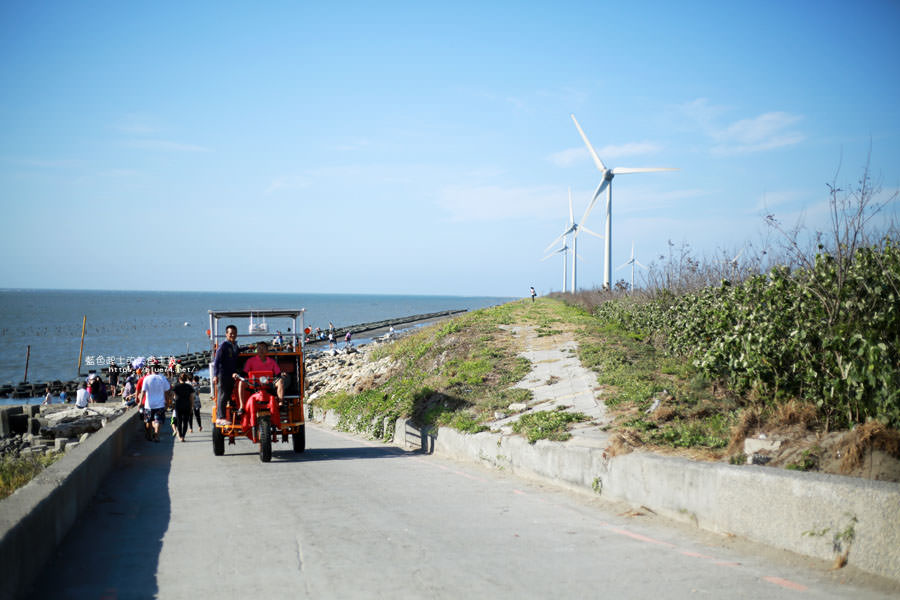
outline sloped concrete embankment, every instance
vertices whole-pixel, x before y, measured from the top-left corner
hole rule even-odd
[[[609,458],[603,449],[542,440],[531,446],[524,438],[493,433],[465,434],[443,427],[436,434],[419,429],[403,418],[394,423],[373,423],[377,436],[408,449],[416,449],[459,460],[478,462],[528,478],[648,508],[661,515],[680,521],[692,522],[705,530],[731,534],[811,557],[829,560],[848,551],[847,562],[866,572],[900,581],[900,484],[875,481],[832,475],[789,471],[755,466],[735,466],[641,453],[633,453]],[[314,410],[314,419],[336,427],[340,416],[331,411]]]
[[[83,510],[87,507],[102,482],[123,455],[139,427],[139,413],[136,408],[131,408],[44,470],[30,482],[0,503],[0,599],[6,600],[21,597],[55,551],[57,547]]]

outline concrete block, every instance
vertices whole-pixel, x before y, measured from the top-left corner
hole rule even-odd
[[[772,452],[777,451],[780,447],[782,442],[780,440],[747,438],[744,443],[744,453],[749,456],[761,452]]]
[[[28,430],[28,422],[30,417],[20,412],[18,413],[12,413],[8,415],[9,421],[10,429],[13,434],[25,434]]]
[[[83,443],[89,438],[90,434],[86,432],[80,435],[79,440],[80,443]]]
[[[0,438],[4,438],[8,437],[12,435],[12,431],[10,425],[8,411],[3,408],[0,412]]]
[[[63,438],[58,438],[54,440],[54,449],[58,452],[65,451],[69,439]]]
[[[40,413],[40,404],[31,404],[29,405],[25,405],[21,408],[23,408],[23,413],[30,417],[34,417]]]
[[[33,435],[39,435],[41,430],[41,422],[38,418],[30,417],[28,423],[27,432]]]

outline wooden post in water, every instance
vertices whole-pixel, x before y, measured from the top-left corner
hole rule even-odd
[[[78,375],[80,375],[80,368],[82,363],[83,347],[84,338],[86,325],[86,314],[83,317],[83,322],[81,336],[81,344],[77,366],[76,373]]]
[[[27,379],[30,357],[30,345],[27,346],[26,358],[25,371],[23,381],[25,383],[27,383]]]

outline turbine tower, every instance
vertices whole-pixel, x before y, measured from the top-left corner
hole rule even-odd
[[[598,169],[602,175],[602,179],[595,192],[588,206],[586,213],[590,211],[597,199],[605,189],[607,193],[606,210],[606,228],[605,232],[606,248],[604,258],[604,287],[610,290],[611,274],[611,219],[612,201],[611,184],[615,175],[622,174],[666,171],[679,170],[675,168],[635,168],[619,167],[608,169],[599,157],[580,126],[574,114],[570,114],[572,119],[578,131],[586,145]]]
[[[634,291],[634,269],[635,265],[639,266],[644,269],[648,268],[645,266],[636,259],[634,253],[634,241],[632,244],[631,255],[630,260],[625,263],[617,268],[618,270],[626,266],[631,265],[631,288],[632,294]]]
[[[568,247],[567,242],[568,241],[564,240],[563,246],[554,251],[553,253],[541,259],[541,261],[544,261],[559,253],[563,253],[563,283],[562,290],[564,294],[567,290],[566,289],[567,281],[567,265],[568,259],[567,255]]]
[[[572,281],[571,290],[574,294],[577,290],[577,239],[579,232],[583,230],[584,232],[599,238],[604,237],[583,226],[591,210],[590,205],[579,223],[574,222],[572,206],[571,189],[569,187],[569,221],[563,233],[552,241],[544,251],[546,254],[559,240],[565,240],[569,233],[574,233],[572,241]],[[564,241],[563,248],[559,249],[557,252],[567,249],[567,242]],[[563,290],[565,293],[565,280]]]

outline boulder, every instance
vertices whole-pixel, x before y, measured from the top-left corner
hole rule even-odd
[[[96,415],[90,415],[79,419],[70,421],[58,422],[54,425],[49,425],[41,430],[42,434],[48,437],[59,438],[86,436],[101,429],[103,417]]]

